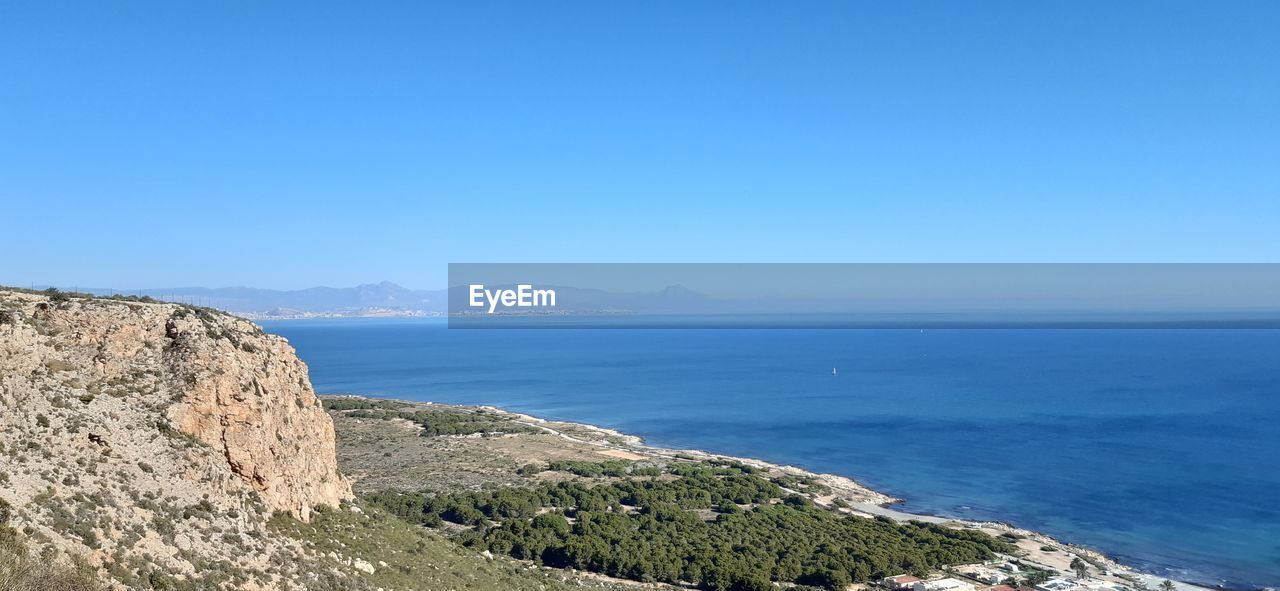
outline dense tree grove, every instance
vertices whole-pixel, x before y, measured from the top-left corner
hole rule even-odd
[[[458,536],[465,545],[557,567],[574,568],[640,581],[687,582],[716,591],[768,589],[770,580],[838,590],[849,583],[907,572],[923,575],[942,565],[976,562],[992,558],[995,551],[1008,551],[1008,545],[982,533],[916,522],[905,523],[843,515],[814,505],[807,497],[787,492],[776,483],[737,467],[684,463],[670,466],[663,477],[630,477],[596,483],[577,481],[444,496],[387,492],[371,495],[369,499],[405,519],[435,527],[450,522],[474,527]],[[574,471],[596,471],[580,464],[559,466]]]
[[[392,400],[378,400],[352,397],[348,398],[329,398],[323,399],[324,409],[338,411],[376,409],[387,410],[399,410],[407,406],[403,402]]]
[[[561,460],[552,460],[546,470],[567,472],[586,477],[598,477],[602,476],[617,477],[627,476],[632,467],[630,462],[618,460],[614,461],[596,462]]]
[[[348,416],[360,418],[371,418],[384,420],[403,419],[416,423],[422,427],[421,436],[486,434],[491,433],[517,433],[534,432],[533,428],[506,420],[489,417],[480,412],[466,412],[455,410],[404,410],[404,404],[395,401],[375,400],[354,398],[350,399],[331,399],[323,401],[327,410],[345,411]]]

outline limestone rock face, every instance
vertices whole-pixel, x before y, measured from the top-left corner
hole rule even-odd
[[[315,506],[335,506],[352,496],[349,482],[337,473],[334,426],[311,388],[306,367],[283,338],[263,333],[255,324],[221,313],[177,304],[129,302],[89,298],[52,298],[39,294],[5,292],[5,317],[0,317],[0,403],[21,414],[53,404],[45,414],[87,431],[89,446],[116,447],[115,458],[132,451],[145,458],[144,427],[183,434],[207,446],[214,465],[220,456],[226,467],[196,463],[173,469],[187,472],[185,480],[202,482],[215,493],[237,493],[236,479],[256,491],[267,505],[308,521]],[[51,433],[73,433],[54,424]],[[85,445],[77,432],[74,445]],[[124,449],[136,440],[138,449]]]
[[[335,456],[335,436],[332,422],[311,388],[306,367],[283,338],[259,332],[250,322],[223,316],[210,318],[195,314],[178,315],[164,321],[164,331],[171,344],[166,358],[170,370],[179,383],[182,400],[170,408],[168,414],[178,429],[221,451],[232,471],[245,480],[273,507],[290,512],[304,521],[309,519],[313,505],[334,506],[351,496],[350,484],[338,474]]]

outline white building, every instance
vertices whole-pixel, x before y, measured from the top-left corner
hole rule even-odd
[[[937,580],[916,582],[912,587],[912,591],[975,591],[975,587],[969,583],[952,578],[945,578]]]
[[[1039,584],[1034,587],[1037,591],[1077,591],[1081,586],[1074,580],[1062,578],[1051,579]]]
[[[1008,577],[1004,573],[986,566],[970,565],[960,567],[957,569],[961,574],[990,585],[995,585],[1000,583]]]

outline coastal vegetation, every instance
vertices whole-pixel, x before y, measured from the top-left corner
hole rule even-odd
[[[791,492],[744,467],[687,462],[672,463],[657,476],[634,476],[615,462],[602,462],[600,470],[626,476],[600,482],[572,481],[446,495],[394,492],[370,493],[365,500],[413,523],[455,531],[454,538],[467,547],[559,568],[573,568],[641,582],[690,583],[715,591],[769,589],[772,581],[834,589],[902,572],[924,575],[941,566],[987,560],[1010,546],[983,533],[918,522],[898,523],[886,518],[873,519],[841,514],[814,504],[807,496]],[[574,473],[596,474],[598,470],[580,462],[556,466]]]
[[[354,418],[367,418],[383,420],[403,419],[416,424],[421,428],[421,435],[425,437],[447,435],[462,435],[512,433],[523,433],[532,432],[534,428],[507,421],[503,421],[487,416],[483,411],[467,412],[460,412],[456,410],[438,410],[417,408],[405,411],[403,403],[355,398],[324,399],[325,409],[332,411],[346,411],[347,416]]]

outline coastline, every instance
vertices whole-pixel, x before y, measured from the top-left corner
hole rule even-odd
[[[544,418],[491,405],[465,405],[419,401],[404,401],[450,408],[479,410],[500,415],[513,421],[576,443],[597,447],[602,455],[629,460],[657,459],[666,461],[683,460],[701,461],[716,460],[737,462],[760,469],[815,479],[832,490],[830,494],[814,499],[816,503],[843,513],[871,518],[885,517],[899,521],[920,521],[978,530],[997,537],[1007,535],[1019,537],[1016,544],[1025,554],[1021,559],[1033,565],[1064,573],[1070,572],[1069,562],[1077,556],[1089,563],[1098,571],[1090,576],[1098,580],[1131,587],[1138,582],[1154,590],[1167,578],[1144,572],[1093,549],[1059,540],[1048,534],[997,521],[975,521],[941,515],[920,514],[895,509],[903,500],[874,489],[846,476],[813,472],[797,466],[778,464],[761,459],[727,455],[704,450],[667,448],[647,444],[642,437],[591,424]],[[1220,591],[1223,587],[1169,579],[1179,591]]]

